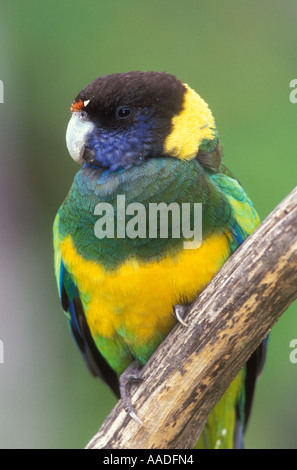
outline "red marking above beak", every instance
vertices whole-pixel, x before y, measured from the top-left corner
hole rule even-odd
[[[78,112],[81,111],[81,110],[84,106],[83,102],[80,98],[80,100],[76,102],[73,102],[70,109],[71,109],[71,112],[76,112],[74,111]]]

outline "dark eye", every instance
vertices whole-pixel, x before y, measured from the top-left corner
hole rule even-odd
[[[130,107],[126,106],[119,106],[116,110],[116,116],[120,119],[125,119],[129,117],[131,115],[132,111]]]

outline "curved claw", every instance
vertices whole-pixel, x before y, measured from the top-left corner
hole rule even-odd
[[[123,402],[123,407],[128,414],[133,419],[142,426],[145,424],[139,419],[133,406],[131,402],[130,391],[131,385],[140,382],[144,379],[141,377],[139,377],[139,372],[137,363],[134,360],[122,374],[120,377],[120,392],[121,398]]]
[[[139,419],[137,415],[134,411],[130,411],[129,413],[128,411],[129,416],[142,426],[144,426],[144,423]]]
[[[183,321],[182,316],[184,316],[185,313],[187,309],[187,307],[179,304],[174,306],[174,315],[175,317],[183,326],[188,327],[188,324]]]

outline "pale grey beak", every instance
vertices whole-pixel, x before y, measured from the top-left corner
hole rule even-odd
[[[74,161],[78,163],[82,163],[83,157],[84,152],[88,134],[94,130],[94,124],[87,120],[84,115],[79,112],[74,112],[68,124],[66,134],[66,144],[69,152]]]

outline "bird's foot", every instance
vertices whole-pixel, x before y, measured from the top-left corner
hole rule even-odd
[[[137,361],[133,361],[121,375],[119,380],[120,382],[120,392],[121,398],[123,402],[123,406],[125,410],[129,415],[133,419],[141,425],[144,426],[143,422],[139,419],[133,406],[131,402],[130,391],[131,385],[139,383],[144,380],[139,375],[140,371],[139,370]]]
[[[187,313],[188,306],[180,304],[178,304],[174,306],[173,310],[175,318],[184,326],[187,327],[188,325],[188,324],[184,322],[183,318],[184,318],[186,311]]]

